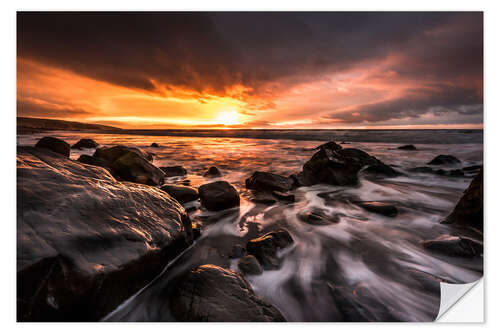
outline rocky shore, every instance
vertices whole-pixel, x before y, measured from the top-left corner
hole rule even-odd
[[[194,201],[208,212],[230,213],[240,207],[241,197],[235,185],[221,179],[223,173],[213,165],[203,175],[207,182],[199,186],[165,184],[165,178],[185,176],[188,172],[183,166],[157,167],[153,164],[155,149],[161,146],[153,143],[150,151],[122,145],[102,146],[92,139],[84,138],[72,146],[58,138],[44,137],[33,147],[19,146],[17,153],[18,238],[17,243],[18,321],[94,321],[102,318],[160,274],[167,264],[192,244],[208,225],[219,222],[210,218],[191,221],[187,211]],[[475,176],[463,197],[443,222],[453,226],[455,234],[444,234],[437,238],[422,240],[421,247],[433,254],[458,258],[482,257],[482,242],[467,237],[468,229],[482,236],[483,223],[482,214],[482,165],[475,168],[459,168],[461,161],[453,156],[440,155],[418,168],[403,170],[384,163],[376,157],[360,149],[348,148],[331,141],[317,147],[300,172],[286,176],[257,170],[244,182],[252,203],[269,208],[278,202],[292,206],[303,187],[325,184],[342,187],[357,187],[362,177],[377,179],[392,178],[409,173],[439,173],[443,165],[449,167],[440,174],[444,177]],[[243,243],[232,246],[229,257],[236,262],[236,269],[230,269],[228,264],[202,264],[177,277],[169,288],[169,307],[174,319],[181,321],[284,321],[285,317],[277,307],[256,295],[246,278],[282,268],[285,251],[293,246],[295,237],[284,227],[277,226],[269,230],[258,230],[256,235]],[[390,202],[338,196],[334,191],[318,194],[326,203],[344,201],[362,208],[370,214],[378,214],[390,219],[398,215],[401,209]],[[298,214],[297,219],[311,226],[323,226],[338,223],[340,216],[330,211],[309,210]],[[93,155],[81,154],[77,161],[69,158],[71,149],[95,149]],[[419,279],[432,286],[439,280],[429,274],[420,274]],[[342,289],[333,287],[327,290],[342,304]],[[412,144],[397,148],[410,153],[417,149]],[[352,309],[345,303],[343,316],[347,318]],[[449,165],[461,171],[450,172]]]

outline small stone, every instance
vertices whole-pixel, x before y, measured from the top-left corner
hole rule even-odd
[[[243,257],[238,261],[238,267],[241,272],[246,275],[258,275],[262,274],[263,270],[262,267],[254,255],[248,255]]]

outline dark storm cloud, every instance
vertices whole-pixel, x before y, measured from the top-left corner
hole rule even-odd
[[[393,51],[404,51],[410,46],[410,57],[417,66],[424,62],[434,70],[431,74],[446,74],[471,69],[480,71],[482,64],[482,13],[234,13],[40,13],[20,12],[18,16],[18,56],[34,58],[90,76],[127,86],[153,90],[150,79],[170,84],[187,86],[198,90],[209,87],[219,91],[228,85],[240,82],[252,86],[284,76],[300,73],[306,74],[332,67],[342,70],[361,61],[382,57]],[[446,39],[425,33],[439,27],[457,29],[457,33],[450,32]],[[464,24],[468,29],[459,29]]]
[[[429,91],[422,89],[412,89],[408,91],[401,97],[362,105],[352,108],[337,110],[322,118],[340,121],[343,123],[356,123],[364,121],[371,122],[380,122],[392,119],[417,118],[422,114],[431,113],[437,116],[444,115],[450,113],[457,113],[463,115],[478,115],[481,121],[483,109],[482,100],[478,96],[476,91],[468,89],[456,87],[434,87],[440,90]]]
[[[260,97],[266,101],[250,101],[248,107],[272,104],[277,90],[287,89],[290,85],[314,79],[323,74],[346,71],[369,62],[380,62],[392,55],[398,55],[398,60],[386,67],[408,81],[430,81],[445,82],[462,88],[429,89],[419,94],[411,93],[392,101],[360,107],[363,120],[372,121],[402,117],[406,115],[417,116],[433,107],[452,109],[482,103],[483,36],[482,13],[438,12],[315,13],[195,13],[104,13],[62,12],[52,13],[20,12],[17,17],[18,37],[18,56],[72,71],[76,73],[122,86],[156,92],[159,85],[168,90],[172,86],[203,92],[224,95],[229,87],[239,83],[254,90],[241,94],[238,98]],[[342,119],[352,121],[346,112]],[[465,89],[466,97],[460,95],[461,89]],[[269,83],[279,83],[269,89]]]

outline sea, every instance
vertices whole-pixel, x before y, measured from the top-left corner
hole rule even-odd
[[[202,225],[202,236],[172,262],[166,263],[163,273],[102,320],[109,321],[174,321],[169,309],[169,292],[175,279],[188,270],[202,264],[215,264],[238,271],[237,261],[228,255],[235,244],[243,245],[250,239],[270,230],[286,228],[294,240],[293,245],[279,253],[283,263],[278,270],[266,270],[262,275],[250,275],[246,277],[255,293],[277,307],[289,321],[433,321],[439,312],[440,290],[424,281],[430,279],[452,283],[468,283],[478,280],[483,274],[483,259],[447,257],[424,249],[420,242],[444,235],[463,235],[481,240],[483,236],[476,232],[460,230],[440,223],[452,210],[471,181],[474,174],[455,177],[426,173],[410,172],[412,168],[424,166],[438,154],[453,155],[462,162],[458,165],[433,167],[448,170],[483,164],[483,130],[235,130],[128,130],[104,132],[67,132],[61,131],[17,135],[17,145],[33,145],[44,135],[54,136],[73,144],[82,138],[92,138],[101,145],[122,145],[138,147],[155,154],[155,166],[182,166],[188,170],[187,176],[166,178],[166,183],[185,184],[195,187],[217,180],[226,180],[240,192],[241,204],[239,208],[218,212],[207,211],[196,201],[184,204],[193,222]],[[375,180],[361,177],[359,186],[347,187],[322,184],[296,189],[294,203],[279,201],[269,206],[251,202],[252,195],[245,187],[245,180],[256,171],[265,171],[287,176],[298,173],[315,152],[317,145],[334,140],[345,148],[360,148],[401,172],[401,176]],[[354,204],[354,200],[391,202],[400,211],[395,218],[369,212]],[[302,222],[300,215],[317,210],[338,216],[338,223],[327,225],[312,225]],[[210,166],[217,166],[223,177],[212,179],[202,176]],[[94,149],[71,150],[70,158],[77,159],[80,154],[93,154]],[[418,150],[412,151],[396,149],[403,144],[414,144]],[[149,147],[155,141],[159,148]],[[335,200],[325,199],[326,193]]]

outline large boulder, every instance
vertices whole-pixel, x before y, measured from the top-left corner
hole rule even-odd
[[[333,141],[331,141],[316,147],[315,150],[323,149],[327,149],[335,151],[338,151],[342,149],[342,146],[338,144]]]
[[[62,155],[68,157],[70,156],[70,152],[71,148],[69,144],[66,142],[57,138],[51,137],[44,137],[38,141],[35,146],[35,147],[40,148],[45,148]]]
[[[456,164],[461,163],[461,161],[455,157],[451,155],[438,155],[429,162],[426,164],[433,165],[437,165]]]
[[[153,162],[153,154],[150,153],[138,148],[133,147],[129,147],[121,145],[117,145],[112,147],[103,147],[96,149],[93,156],[108,161],[110,164],[122,156],[130,152],[133,152],[137,154],[148,161]]]
[[[291,190],[293,185],[293,180],[288,177],[284,177],[273,173],[256,171],[251,177],[246,179],[245,182],[246,188],[253,190],[265,192],[271,192],[275,191],[284,192]]]
[[[97,148],[93,156],[100,161],[105,161],[109,169],[111,169],[114,176],[121,180],[151,185],[160,185],[164,183],[165,173],[149,162],[153,160],[153,155],[138,148],[131,147],[127,147],[120,145],[110,147]]]
[[[364,166],[380,166],[384,165],[386,171],[393,168],[387,166],[376,158],[359,149],[349,148],[338,150],[334,150],[325,148],[321,148],[318,152],[315,153],[309,161],[304,164],[301,178],[305,185],[312,185],[322,183],[345,186],[350,185],[356,185],[358,182],[358,173]]]
[[[175,318],[180,321],[236,322],[260,322],[285,321],[283,315],[273,306],[255,295],[250,285],[241,275],[236,272],[213,265],[203,265],[191,270],[179,279],[170,298],[170,309]]]
[[[240,205],[240,199],[239,195],[237,191],[232,185],[225,181],[217,181],[211,183],[205,184],[199,187],[198,191],[200,196],[201,203],[206,209],[213,211],[218,211],[231,208],[236,207]]]
[[[100,158],[96,158],[96,157],[84,154],[81,154],[77,160],[77,161],[82,163],[91,165],[103,167],[109,170],[111,170],[109,167],[109,163],[105,160]]]
[[[246,248],[248,253],[256,257],[264,269],[277,269],[281,266],[281,261],[276,254],[279,249],[284,249],[293,243],[293,239],[287,231],[283,229],[278,229],[278,230],[270,232],[258,238],[250,240],[247,244]]]
[[[483,169],[478,173],[474,178],[469,186],[465,191],[463,195],[452,212],[442,223],[449,224],[454,224],[473,227],[482,231],[483,229]]]
[[[199,197],[198,191],[194,188],[188,186],[176,185],[165,185],[160,188],[182,204],[192,201],[197,200]]]
[[[70,147],[73,149],[76,149],[89,148],[89,149],[98,147],[98,143],[91,139],[85,138],[87,139],[80,139],[77,143]]]
[[[167,262],[175,257],[192,242],[191,222],[183,207],[160,189],[138,184],[117,182],[105,169],[80,163],[44,149],[29,147],[18,147],[17,156],[17,317],[19,321],[97,321],[144,286],[163,270]]]

